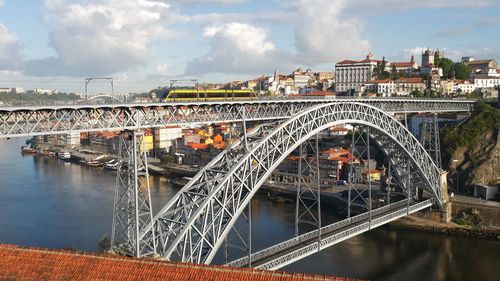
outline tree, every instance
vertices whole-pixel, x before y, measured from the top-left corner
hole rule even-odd
[[[385,79],[390,78],[391,74],[385,70],[386,68],[386,64],[385,57],[384,57],[381,62],[378,62],[376,67],[375,67],[373,72],[376,79],[381,80]]]
[[[467,65],[460,63],[456,63],[454,66],[454,71],[456,80],[457,79],[461,79],[461,80],[465,79],[469,79],[470,77],[471,72],[469,67]]]
[[[443,70],[443,77],[446,78],[450,78],[452,77],[452,73],[453,65],[454,65],[453,61],[447,58],[444,58],[436,57],[435,61],[435,65]]]
[[[416,97],[424,97],[424,92],[423,94],[420,90],[416,89],[417,90],[413,90],[411,93],[411,96]]]

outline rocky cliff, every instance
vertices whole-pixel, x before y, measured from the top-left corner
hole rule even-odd
[[[458,176],[459,189],[463,191],[465,186],[470,186],[476,184],[497,184],[500,176],[500,110],[486,105],[480,105],[480,111],[476,113],[468,120],[461,125],[448,127],[443,130],[442,139],[443,167],[450,172],[449,176],[451,187],[455,188],[457,184],[457,172]]]

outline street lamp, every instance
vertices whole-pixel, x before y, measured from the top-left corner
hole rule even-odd
[[[457,159],[453,159],[452,162],[455,163],[456,175],[456,188],[457,194],[459,193],[458,176],[458,161]]]

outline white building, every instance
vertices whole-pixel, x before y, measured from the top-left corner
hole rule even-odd
[[[11,91],[12,90],[8,87],[2,86],[0,86],[0,93],[10,93]]]
[[[466,80],[456,80],[454,85],[453,88],[454,92],[457,93],[464,94],[468,94],[474,92],[476,88],[475,84],[470,81]]]
[[[21,87],[15,87],[11,89],[12,94],[13,93],[20,94],[25,93],[25,89]]]
[[[365,90],[372,93],[376,93],[378,96],[387,97],[391,96],[395,91],[395,84],[393,80],[389,79],[384,79],[382,80],[373,80],[365,84]]]
[[[173,141],[178,138],[182,137],[182,128],[178,126],[170,126],[168,127],[162,128],[158,128],[154,130],[154,148],[156,149],[168,151],[171,146]]]
[[[500,77],[491,77],[489,78],[478,78],[474,79],[474,84],[475,88],[493,88],[497,86],[500,86]]]
[[[310,78],[310,76],[304,73],[299,72],[295,72],[293,73],[294,87],[296,87],[298,89],[308,86]]]
[[[335,65],[336,92],[341,93],[350,93],[354,92],[359,93],[364,84],[372,79],[374,69],[380,61],[374,60],[371,53],[367,55],[365,60],[360,61],[346,60],[339,62]]]
[[[69,132],[71,133],[63,134],[62,137],[62,142],[67,145],[75,146],[76,145],[80,145],[80,133],[78,132]]]
[[[47,89],[37,88],[33,91],[37,94],[46,94],[50,95],[53,94],[58,93],[58,90],[52,89]]]

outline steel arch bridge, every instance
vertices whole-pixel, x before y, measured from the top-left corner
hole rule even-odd
[[[416,138],[399,122],[387,113],[371,105],[349,101],[340,101],[311,107],[292,117],[285,122],[277,125],[263,125],[254,130],[249,135],[214,159],[205,167],[165,205],[154,218],[153,223],[143,228],[139,237],[141,243],[153,245],[157,254],[165,258],[197,263],[210,263],[232,227],[245,208],[262,184],[283,159],[302,143],[319,132],[331,126],[345,123],[366,126],[383,146],[384,153],[392,156],[394,164],[399,167],[399,174],[412,172],[413,176],[411,182],[430,194],[435,205],[443,207],[443,195],[441,189],[441,172]],[[416,204],[414,209],[430,206],[430,201]],[[373,227],[389,222],[382,217]],[[404,210],[395,212],[400,217],[410,213]],[[356,228],[364,227],[363,223]],[[410,205],[408,197],[406,204]]]

